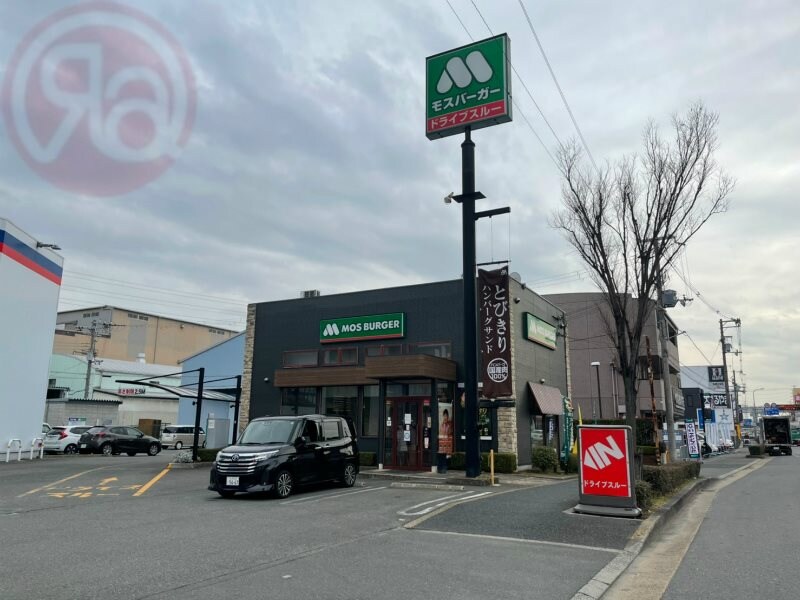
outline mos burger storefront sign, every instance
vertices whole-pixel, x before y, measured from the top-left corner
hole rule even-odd
[[[390,313],[386,314],[329,319],[320,321],[320,343],[348,341],[400,338],[405,337],[405,313]]]

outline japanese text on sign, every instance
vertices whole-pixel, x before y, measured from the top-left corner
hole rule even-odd
[[[493,398],[513,395],[512,386],[510,339],[510,313],[508,299],[508,275],[505,269],[494,271],[479,271],[479,322],[481,346],[481,354],[483,358],[483,392],[486,397]]]

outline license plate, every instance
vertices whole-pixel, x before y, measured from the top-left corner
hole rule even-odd
[[[239,484],[239,477],[227,477],[226,480],[226,485],[229,486],[238,486]]]
[[[80,445],[81,448],[86,448],[87,446],[87,444],[83,443],[81,444]]]

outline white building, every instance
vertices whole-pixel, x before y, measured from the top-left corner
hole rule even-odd
[[[0,447],[4,453],[8,448],[29,450],[38,443],[36,438],[41,438],[47,388],[48,363],[53,343],[63,266],[63,259],[48,246],[38,241],[6,220],[0,218],[0,323]]]

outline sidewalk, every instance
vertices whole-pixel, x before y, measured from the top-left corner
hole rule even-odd
[[[375,467],[362,467],[358,476],[364,479],[377,479],[390,481],[400,487],[430,487],[444,489],[456,488],[461,489],[472,487],[483,487],[491,485],[489,472],[483,472],[476,478],[467,477],[465,471],[453,470],[449,469],[447,473],[435,473],[428,471],[411,471],[384,469],[380,470]],[[577,479],[577,474],[565,475],[536,473],[528,471],[523,471],[518,473],[508,474],[495,474],[494,483],[500,485],[533,486],[544,485],[556,482],[573,480]]]

